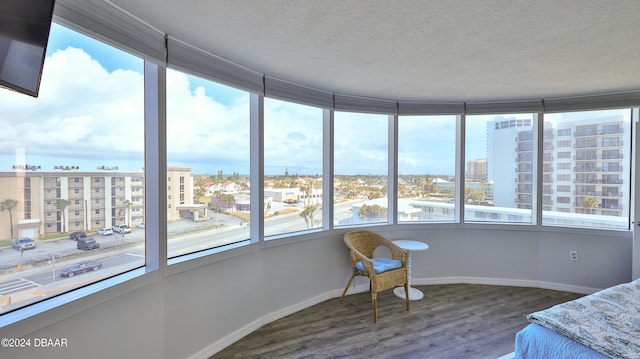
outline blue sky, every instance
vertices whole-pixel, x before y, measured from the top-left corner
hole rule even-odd
[[[54,22],[51,28],[49,40],[47,47],[46,56],[49,57],[55,52],[59,50],[65,50],[69,46],[82,49],[100,62],[103,67],[110,72],[120,69],[132,70],[141,73],[144,71],[144,64],[137,58],[133,57],[125,52],[99,41],[93,39],[63,26],[59,25]]]
[[[3,89],[0,98],[0,125],[7,130],[0,134],[0,171],[10,171],[13,164],[41,165],[43,171],[52,171],[54,165],[79,165],[82,171],[95,171],[97,166],[116,166],[123,171],[141,171],[143,166],[144,128],[143,91],[143,61],[134,56],[54,23],[51,30],[40,93],[38,100]],[[247,173],[249,168],[249,93],[175,71],[167,73],[168,165],[188,166],[196,173]],[[265,99],[265,174],[283,174],[286,168],[291,174],[310,175],[322,174],[322,109]],[[335,174],[387,174],[387,116],[336,112]],[[401,116],[400,174],[455,174],[455,118],[443,120],[439,117],[424,117],[405,121]],[[477,154],[473,159],[485,156],[486,127],[482,121],[467,124],[467,153]]]

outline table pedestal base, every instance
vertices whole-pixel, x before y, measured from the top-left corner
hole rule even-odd
[[[423,292],[418,289],[411,287],[409,287],[409,300],[421,300],[424,296]],[[405,294],[405,290],[404,287],[395,287],[393,291],[396,296],[400,298],[404,299],[406,298]]]

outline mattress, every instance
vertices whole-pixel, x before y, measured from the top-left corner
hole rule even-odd
[[[518,333],[516,340],[519,358],[609,358],[640,359],[640,279],[632,282],[622,284],[564,303],[527,315],[532,324]]]
[[[554,358],[573,359],[603,359],[608,357],[603,354],[573,340],[550,329],[541,326],[537,324],[531,323],[516,334],[515,349],[515,359],[550,359]]]

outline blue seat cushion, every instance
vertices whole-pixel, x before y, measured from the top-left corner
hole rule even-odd
[[[402,267],[402,263],[400,260],[396,260],[388,258],[373,258],[372,261],[376,274],[379,274],[389,270],[397,269]],[[364,266],[361,262],[357,262],[355,266],[357,270],[362,272],[366,272]]]

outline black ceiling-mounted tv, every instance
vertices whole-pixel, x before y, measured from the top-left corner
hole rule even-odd
[[[38,95],[53,13],[55,0],[0,0],[0,85],[35,97]]]

